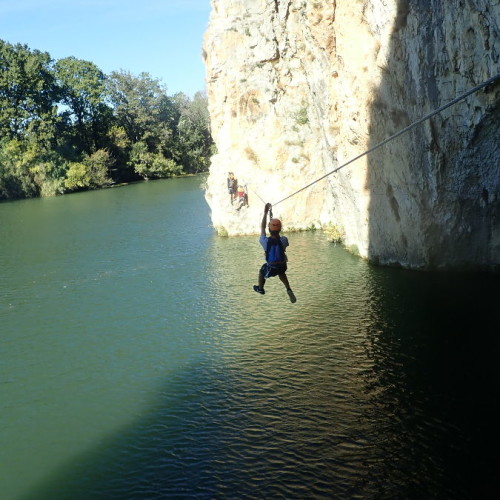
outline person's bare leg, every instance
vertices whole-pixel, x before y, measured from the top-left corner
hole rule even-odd
[[[281,280],[284,285],[285,285],[286,289],[290,289],[290,287],[288,279],[285,273],[278,275],[280,280]]]
[[[263,289],[266,281],[263,274],[259,272],[258,283],[259,288]]]
[[[296,298],[293,292],[290,287],[287,276],[283,272],[283,274],[278,275],[280,279],[285,286],[289,297],[291,302],[294,303],[296,302]]]
[[[259,272],[258,279],[258,285],[254,285],[253,288],[253,290],[263,295],[264,293],[265,295],[264,287],[265,281],[264,274],[261,272]]]

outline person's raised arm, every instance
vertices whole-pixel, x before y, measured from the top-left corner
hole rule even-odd
[[[265,204],[264,213],[261,224],[261,235],[266,235],[267,215],[272,206],[271,205],[270,203]]]

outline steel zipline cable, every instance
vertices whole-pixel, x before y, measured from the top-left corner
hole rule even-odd
[[[272,204],[273,207],[286,200],[307,189],[318,182],[335,173],[349,165],[364,156],[372,152],[398,137],[409,131],[430,118],[457,103],[472,94],[494,82],[498,79],[500,79],[500,72],[498,74],[492,77],[464,93],[438,108],[396,133],[375,145],[369,149],[336,168],[282,199]]]

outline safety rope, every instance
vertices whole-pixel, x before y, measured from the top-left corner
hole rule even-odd
[[[389,137],[362,153],[310,183],[282,199],[271,205],[275,206],[303,191],[320,181],[344,168],[364,156],[372,152],[398,137],[414,128],[420,124],[469,96],[500,78],[500,72],[498,74],[492,77],[457,97],[448,103],[443,105],[396,133]]]
[[[250,188],[250,189],[264,204],[266,203],[259,195],[254,189]]]

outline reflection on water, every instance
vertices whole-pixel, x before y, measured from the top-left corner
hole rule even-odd
[[[1,370],[0,486],[10,498],[475,498],[495,490],[499,463],[494,453],[498,441],[493,410],[499,398],[498,277],[429,274],[371,267],[312,232],[290,235],[289,278],[299,301],[291,305],[279,280],[269,280],[265,297],[252,292],[263,253],[255,237],[217,238],[210,229],[206,207],[196,179],[181,179],[61,198],[0,205],[0,259],[4,267],[0,319],[5,328],[0,344]],[[51,242],[38,238],[49,231]]]

